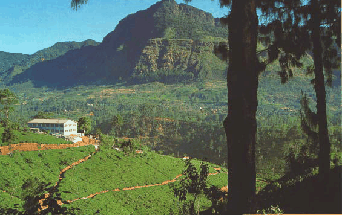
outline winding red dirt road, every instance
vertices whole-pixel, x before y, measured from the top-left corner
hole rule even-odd
[[[61,170],[59,176],[59,180],[54,187],[51,192],[45,194],[45,196],[43,199],[39,200],[39,202],[42,208],[42,210],[44,210],[48,208],[48,206],[44,206],[42,205],[44,200],[49,197],[52,192],[53,194],[54,189],[56,188],[63,178],[61,176],[64,172],[68,170],[74,166],[87,160],[92,155],[89,155],[84,158],[68,166]],[[165,181],[160,184],[153,184],[147,185],[137,186],[122,188],[122,191],[124,191],[137,189],[145,187],[158,186],[165,185],[169,183],[174,182],[180,177],[182,176],[182,174],[178,174],[174,179]],[[116,191],[121,191],[119,188],[117,188],[113,190],[108,190],[97,192],[88,196],[79,198],[72,200],[65,200],[70,203],[81,199],[85,199],[92,198],[97,195],[111,191],[118,192]],[[216,168],[214,169],[218,171],[215,173],[210,173],[207,175],[215,175],[219,173],[220,168]],[[63,205],[63,203],[61,200],[57,200],[57,204],[59,205]],[[222,191],[225,192],[227,191],[227,187],[225,187],[221,188]],[[98,151],[98,147],[95,152]],[[221,172],[224,173],[229,173],[227,172]],[[40,211],[40,210],[41,209],[37,210]]]
[[[20,144],[13,144],[11,151],[15,150],[26,151],[38,150],[53,149],[63,149],[69,147],[76,147],[83,146],[91,144],[95,146],[96,149],[94,153],[96,153],[99,149],[98,144],[96,144],[95,140],[90,139],[87,137],[82,137],[82,141],[80,141],[74,144],[61,144],[57,146],[56,144],[45,144],[47,145],[42,144],[40,149],[38,148],[38,144],[31,144],[30,148],[28,143]],[[159,186],[164,185],[177,181],[178,178],[182,176],[182,174],[178,174],[174,179],[165,181],[159,184],[154,184],[138,186],[128,187],[121,189],[117,188],[113,190],[107,190],[94,193],[87,196],[71,200],[65,200],[70,203],[81,199],[85,199],[92,198],[99,194],[105,193],[111,191],[117,192],[120,191],[125,191],[137,189],[145,187]],[[49,206],[43,206],[43,201],[51,195],[55,190],[55,189],[61,181],[63,179],[62,174],[74,166],[84,162],[89,159],[93,155],[89,155],[75,162],[61,170],[59,176],[59,180],[54,186],[50,192],[45,194],[44,198],[39,200],[39,203],[44,211]],[[214,173],[210,173],[207,175],[215,175],[221,173],[229,173],[227,172],[221,172],[221,168],[213,168],[217,171]],[[222,192],[228,193],[228,186],[221,187]],[[57,200],[58,205],[63,205],[63,202],[61,200]],[[222,201],[224,198],[219,199]],[[141,153],[140,151],[136,153]],[[260,190],[260,187],[257,188]],[[227,197],[227,195],[224,196]],[[8,154],[7,150],[6,151]],[[261,180],[256,180],[259,181]]]
[[[96,153],[99,149],[98,145],[96,141],[85,136],[83,136],[82,141],[72,144],[46,144],[30,143],[26,143],[12,144],[9,146],[0,147],[0,149],[3,155],[6,155],[16,150],[23,151],[34,151],[38,150],[57,149],[64,149],[70,147],[74,147],[85,146],[90,144],[94,145],[96,149],[94,153]],[[159,184],[153,184],[147,185],[137,186],[122,188],[122,190],[118,188],[111,190],[100,191],[90,195],[72,200],[65,200],[70,203],[81,199],[85,199],[92,198],[97,195],[111,191],[118,192],[116,191],[125,191],[137,189],[145,187],[159,186],[164,185],[177,181],[178,178],[182,176],[182,174],[178,174],[174,179],[165,181]],[[69,165],[60,171],[59,176],[59,180],[54,186],[50,192],[45,194],[44,198],[39,200],[39,204],[41,205],[42,210],[48,209],[48,206],[43,206],[43,201],[51,195],[55,190],[55,189],[61,181],[63,179],[62,174],[74,166],[86,161],[92,156],[89,155]],[[210,175],[215,175],[221,173],[228,173],[226,172],[220,172],[221,168],[213,168],[218,172],[212,173],[207,174]],[[221,188],[221,191],[228,192],[228,187],[226,186]],[[63,205],[63,202],[61,200],[57,200],[58,205]],[[137,153],[142,153],[142,151],[137,151]],[[2,191],[5,192],[7,191]]]

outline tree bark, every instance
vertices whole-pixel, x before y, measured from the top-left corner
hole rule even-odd
[[[258,78],[256,66],[257,58],[256,54],[258,19],[254,0],[233,0],[231,12],[228,18],[229,42],[229,65],[227,77],[228,97],[228,115],[224,121],[225,132],[227,137],[228,155],[228,209],[231,214],[253,213],[252,204],[255,195],[256,185],[255,155],[256,133],[257,129],[256,118],[256,114],[258,103],[257,98]]]
[[[320,24],[321,20],[319,16],[320,12],[318,2],[317,0],[312,0],[313,11],[312,16],[313,21],[312,38],[313,44],[314,66],[315,80],[314,84],[314,88],[316,93],[317,101],[317,105],[318,125],[319,129],[318,133],[319,139],[319,149],[320,147],[319,156],[319,177],[322,181],[322,186],[327,185],[329,180],[330,162],[330,145],[327,126],[326,103],[326,93],[324,81],[323,66],[322,51],[322,47],[320,35]]]

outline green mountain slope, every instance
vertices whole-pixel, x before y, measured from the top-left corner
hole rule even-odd
[[[12,67],[5,72],[2,78],[8,84],[20,83],[31,80],[35,87],[47,86],[52,87],[68,87],[83,84],[101,84],[113,82],[123,79],[134,83],[155,81],[168,82],[175,82],[200,78],[213,78],[224,79],[228,63],[222,61],[213,54],[214,46],[222,43],[227,45],[228,28],[220,24],[218,18],[214,19],[212,15],[206,12],[185,4],[178,4],[173,0],[162,0],[144,10],[139,11],[122,19],[112,32],[108,33],[100,44],[90,40],[83,45],[75,43],[58,43],[48,49],[37,52],[28,60]],[[280,71],[279,62],[277,61],[267,67],[265,75],[270,72],[276,74]],[[333,86],[340,85],[340,70],[334,70],[335,79]],[[303,60],[307,66],[313,62],[309,54]],[[260,49],[266,48],[259,44]],[[265,52],[260,55],[266,57]],[[303,71],[297,74],[303,75]]]
[[[0,173],[0,209],[16,208],[19,212],[23,210],[24,197],[33,192],[38,183],[45,182],[54,186],[56,181],[60,180],[59,189],[63,201],[73,201],[69,204],[61,207],[79,208],[78,214],[92,214],[96,213],[105,214],[125,214],[129,213],[146,214],[168,214],[170,210],[177,214],[179,208],[174,206],[178,201],[168,184],[180,183],[171,180],[175,178],[180,179],[185,166],[182,159],[158,154],[145,148],[142,154],[133,153],[128,156],[123,152],[103,147],[94,154],[94,146],[87,146],[76,148],[69,148],[61,150],[51,150],[20,152],[15,152],[12,157],[8,156],[0,156],[0,164],[6,167]],[[220,188],[227,185],[227,169],[221,166],[222,172],[218,173],[214,168],[220,166],[206,162],[212,175],[208,176],[207,182],[208,186],[214,185]],[[211,201],[205,197],[201,195],[201,210],[211,207]],[[198,170],[201,161],[195,159],[191,161]],[[30,179],[35,179],[36,184],[30,186],[25,182]],[[59,179],[60,170],[70,166],[63,175]],[[90,159],[75,165],[78,161],[82,160],[91,153]]]
[[[40,50],[35,53],[31,55],[16,54],[3,52],[0,52],[0,64],[1,62],[0,74],[4,82],[7,83],[12,80],[13,77],[20,74],[36,64],[55,59],[60,56],[65,55],[68,51],[73,50],[79,49],[83,47],[90,46],[96,46],[100,44],[100,43],[90,39],[80,42],[56,42],[53,46]]]
[[[78,82],[96,82],[103,79],[110,80],[116,80],[120,77],[127,78],[131,76],[138,65],[142,63],[142,54],[144,49],[150,45],[151,39],[161,38],[166,39],[190,39],[196,41],[217,41],[227,37],[228,31],[226,27],[222,27],[212,15],[196,8],[182,4],[178,4],[173,0],[163,0],[153,5],[149,8],[129,15],[125,18],[121,20],[114,30],[105,36],[101,44],[97,46],[87,46],[72,50],[52,60],[51,55],[46,55],[40,54],[34,59],[38,60],[43,57],[49,60],[26,66],[25,68],[15,68],[15,71],[8,71],[6,76],[8,80],[13,79],[10,84],[27,81],[31,79],[35,86],[67,86],[76,84]],[[193,55],[194,61],[203,61],[201,56],[197,56]],[[204,70],[201,66],[198,70]]]

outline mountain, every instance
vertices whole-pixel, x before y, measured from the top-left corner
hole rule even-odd
[[[99,84],[108,83],[122,79],[134,82],[146,81],[173,80],[173,76],[177,76],[191,79],[201,77],[199,78],[217,77],[222,79],[225,75],[228,64],[213,54],[214,47],[220,44],[227,45],[228,28],[220,23],[219,19],[214,17],[209,13],[185,4],[178,4],[173,0],[162,0],[146,9],[127,16],[119,22],[115,29],[106,35],[101,43],[89,40],[82,45],[77,43],[57,43],[46,50],[42,50],[29,57],[29,61],[24,60],[20,63],[13,65],[4,72],[2,78],[8,84],[12,84],[24,82],[31,80],[36,87],[46,86],[53,87],[67,87],[80,84]],[[275,73],[280,70],[279,63],[275,63],[268,67],[265,75],[270,72]],[[307,65],[313,63],[309,55],[303,59]],[[340,70],[334,70],[334,77],[340,77]],[[333,86],[341,83],[334,81]],[[302,72],[298,76],[303,76]]]
[[[0,51],[0,75],[4,73],[5,73],[6,70],[10,69],[13,65],[18,64],[19,64],[23,61],[27,61],[30,59],[30,55],[26,54],[16,53],[11,53]]]
[[[80,42],[57,42],[52,46],[39,51],[31,55],[10,53],[4,52],[0,52],[0,60],[1,58],[0,65],[1,65],[0,70],[0,74],[5,82],[7,82],[15,76],[20,74],[29,69],[30,67],[42,62],[52,60],[67,53],[68,51],[82,48],[88,46],[96,46],[100,44],[100,43],[90,39]]]
[[[226,40],[228,33],[228,28],[220,25],[217,19],[215,20],[211,14],[185,4],[178,4],[173,0],[163,0],[153,5],[146,10],[142,10],[128,16],[121,20],[114,30],[105,36],[101,44],[96,44],[73,48],[60,55],[56,54],[46,54],[42,51],[34,57],[35,60],[33,64],[13,65],[12,69],[6,71],[6,78],[9,84],[24,82],[30,79],[36,87],[43,86],[67,86],[79,83],[90,82],[94,83],[100,80],[116,80],[120,77],[125,78],[129,78],[140,69],[139,72],[147,73],[154,70],[148,69],[151,62],[145,61],[146,57],[146,50],[149,50],[157,40],[163,41],[159,46],[154,46],[155,52],[158,48],[158,57],[154,60],[161,62],[167,56],[171,57],[183,50],[193,57],[188,64],[189,60],[185,60],[183,64],[179,67],[189,72],[198,73],[208,67],[213,57],[215,62],[220,60],[215,56],[210,56],[210,59],[206,60],[204,52],[210,55],[213,51],[213,44]],[[168,68],[164,63],[157,63],[155,70]],[[187,41],[188,45],[182,46],[176,45],[184,42]],[[225,68],[222,63],[218,66],[221,70]],[[207,45],[205,42],[209,42],[209,48],[203,47]],[[43,61],[38,61],[42,58],[46,59]],[[203,53],[201,55],[195,52]],[[177,46],[171,46],[173,44]]]

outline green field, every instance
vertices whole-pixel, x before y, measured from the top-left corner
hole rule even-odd
[[[63,207],[80,208],[79,214],[84,214],[95,213],[98,209],[101,214],[109,211],[122,212],[121,214],[128,214],[132,212],[143,214],[164,214],[164,210],[176,210],[173,206],[178,200],[174,197],[172,189],[167,185],[148,187],[124,191],[123,188],[154,184],[160,184],[164,181],[171,180],[183,172],[184,167],[184,163],[182,159],[160,155],[152,151],[144,151],[144,153],[133,156],[126,156],[123,152],[119,152],[113,149],[109,149],[103,148],[86,161],[77,165],[66,171],[60,184],[59,188],[62,200],[71,200],[88,196],[97,192],[119,188],[122,191],[116,192],[112,191],[103,194],[99,194],[92,198],[78,200],[68,205],[63,205]],[[4,167],[1,171],[0,190],[5,192],[0,192],[0,208],[16,208],[20,210],[24,202],[23,198],[27,189],[22,186],[27,179],[36,177],[42,182],[56,184],[60,170],[74,162],[94,152],[94,146],[85,146],[87,147],[69,148],[62,150],[51,150],[24,152],[16,152],[11,156],[0,156],[0,164]],[[227,173],[222,173],[217,175],[209,176],[208,181],[208,185],[214,185],[220,187],[227,186]],[[210,208],[211,202],[202,196],[203,209]],[[216,172],[213,168],[219,165],[208,163],[209,167],[209,172]],[[196,159],[191,162],[199,169],[200,162]],[[222,171],[228,171],[223,166]]]

